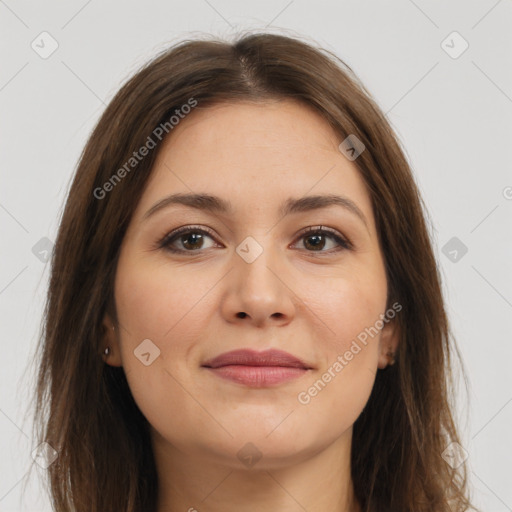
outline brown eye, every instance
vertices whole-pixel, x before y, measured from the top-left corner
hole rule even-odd
[[[309,252],[314,252],[332,254],[330,253],[341,251],[340,246],[344,249],[350,249],[352,248],[351,244],[334,230],[324,228],[321,226],[317,227],[309,228],[306,232],[303,232],[300,238],[304,240],[303,245],[307,250]],[[326,246],[326,239],[334,240],[334,246],[338,246],[338,248],[323,250]]]
[[[183,246],[187,249],[200,249],[204,242],[204,235],[196,232],[191,232],[191,233],[180,236],[181,242]]]
[[[304,246],[309,249],[310,248],[314,249],[312,250],[323,249],[325,246],[325,235],[321,234],[316,234],[314,235],[309,235],[305,237],[304,236],[305,243],[304,241]]]
[[[184,227],[170,233],[159,243],[159,247],[174,253],[181,253],[198,251],[205,248],[204,246],[206,237],[207,238],[213,239],[212,235],[204,229],[191,227]],[[210,247],[206,247],[207,250]]]
[[[213,234],[203,228],[191,226],[185,226],[174,231],[165,236],[157,246],[172,253],[185,253],[200,252],[204,249],[209,249],[216,245],[205,246],[205,239],[215,240]],[[352,249],[351,243],[334,230],[328,229],[321,226],[307,228],[298,239],[303,241],[302,246],[308,253],[318,253],[318,255],[329,255],[340,251],[344,249]],[[333,247],[328,246],[330,240]]]

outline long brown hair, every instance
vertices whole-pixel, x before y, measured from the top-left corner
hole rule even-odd
[[[156,511],[157,476],[147,422],[133,400],[123,369],[106,365],[101,358],[102,320],[107,311],[117,324],[113,289],[114,279],[121,242],[150,175],[161,142],[129,171],[125,168],[134,152],[146,144],[156,128],[167,122],[167,131],[172,136],[169,118],[184,105],[196,100],[198,109],[223,102],[294,99],[318,112],[343,140],[353,133],[367,147],[354,162],[369,190],[386,267],[390,305],[396,301],[404,307],[397,319],[400,335],[396,365],[377,373],[371,397],[353,427],[352,474],[356,495],[365,512],[442,512],[467,510],[468,504],[465,464],[453,468],[441,455],[450,442],[460,442],[451,409],[452,367],[451,354],[459,354],[449,326],[442,295],[441,281],[426,220],[427,214],[403,150],[386,117],[347,64],[330,52],[294,38],[266,33],[248,33],[231,42],[216,39],[183,41],[163,51],[130,78],[108,105],[83,150],[65,206],[51,262],[51,276],[40,336],[35,414],[36,439],[56,449],[59,457],[47,468],[50,496],[56,512]],[[112,176],[125,165],[121,180],[112,182]]]

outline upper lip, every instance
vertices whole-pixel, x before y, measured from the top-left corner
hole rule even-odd
[[[221,354],[205,362],[202,366],[212,368],[217,368],[230,365],[259,366],[268,366],[289,367],[311,369],[309,365],[298,358],[286,352],[275,349],[271,349],[259,352],[249,349],[240,349]]]

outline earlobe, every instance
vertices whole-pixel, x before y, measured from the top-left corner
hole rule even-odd
[[[102,329],[103,333],[101,345],[100,344],[101,350],[100,357],[102,357],[104,362],[108,365],[118,367],[122,366],[119,347],[119,333],[109,315],[106,314],[102,324]]]
[[[379,346],[379,350],[378,369],[384,369],[395,364],[397,359],[397,352],[399,341],[399,330],[395,321],[391,320],[385,324],[382,330]]]

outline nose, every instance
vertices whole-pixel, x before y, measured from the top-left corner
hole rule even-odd
[[[281,326],[289,323],[295,315],[295,304],[297,299],[294,293],[286,281],[286,273],[283,267],[284,263],[267,247],[254,260],[240,256],[236,251],[233,255],[233,268],[226,277],[226,286],[221,308],[223,315],[228,322],[252,324],[256,327],[263,327],[267,325]]]

